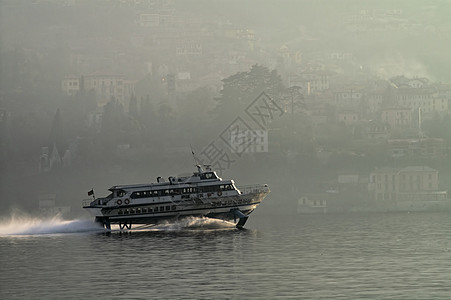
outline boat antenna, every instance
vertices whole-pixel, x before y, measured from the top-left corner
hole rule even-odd
[[[200,165],[200,163],[198,159],[196,157],[193,149],[191,143],[190,146],[193,157],[195,164],[195,166]]]

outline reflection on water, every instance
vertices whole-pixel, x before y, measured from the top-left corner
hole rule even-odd
[[[446,299],[451,293],[451,222],[448,214],[432,213],[412,214],[367,214],[299,216],[255,216],[249,220],[246,230],[238,230],[229,223],[207,220],[186,220],[181,224],[164,224],[154,227],[122,232],[114,230],[110,233],[89,232],[73,234],[55,234],[0,237],[0,283],[0,298],[103,298],[218,299],[252,298],[355,299]]]

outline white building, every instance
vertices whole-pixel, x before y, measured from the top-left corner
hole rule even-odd
[[[88,75],[79,77],[73,76],[68,76],[62,80],[62,91],[68,95],[74,95],[83,88],[86,91],[94,90],[96,95],[97,101],[100,104],[105,104],[113,97],[123,103],[130,98],[133,93],[134,95],[134,83],[131,81],[126,79],[124,75],[103,73],[98,72]]]

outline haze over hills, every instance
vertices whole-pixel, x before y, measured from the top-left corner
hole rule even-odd
[[[190,145],[205,162],[216,163],[224,177],[231,177],[242,183],[267,182],[273,191],[264,211],[292,212],[300,195],[335,190],[344,195],[336,201],[338,207],[353,207],[363,204],[354,199],[363,193],[366,199],[377,198],[377,192],[371,190],[371,173],[388,166],[398,168],[392,175],[407,167],[426,166],[438,172],[440,180],[431,184],[436,192],[450,189],[451,170],[448,160],[451,126],[449,113],[451,96],[450,82],[451,22],[448,16],[451,9],[450,1],[233,1],[173,1],[167,0],[119,1],[35,0],[35,1],[0,1],[0,33],[1,191],[7,207],[18,206],[33,213],[39,210],[39,199],[51,195],[59,206],[70,207],[73,214],[81,214],[80,201],[93,186],[100,192],[115,184],[149,181],[158,175],[168,176],[191,171],[193,163]],[[230,128],[243,125],[247,133],[240,136],[241,145],[232,143]],[[267,101],[267,114],[256,114],[259,101]],[[352,183],[343,183],[343,173],[354,175]],[[257,98],[263,92],[274,101]]]

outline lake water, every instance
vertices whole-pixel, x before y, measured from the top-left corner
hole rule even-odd
[[[273,216],[260,214],[256,211],[249,219],[245,230],[236,230],[232,224],[214,220],[194,219],[126,233],[116,232],[105,234],[89,220],[30,220],[20,219],[3,221],[0,225],[0,299],[259,299],[451,299],[451,215],[445,213],[342,214]]]

